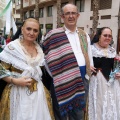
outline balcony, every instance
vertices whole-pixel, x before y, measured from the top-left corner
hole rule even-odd
[[[49,2],[54,0],[40,0],[40,3],[44,3]]]
[[[13,14],[13,17],[16,18],[20,18],[20,14]]]

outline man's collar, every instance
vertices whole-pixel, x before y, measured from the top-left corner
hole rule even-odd
[[[74,32],[70,31],[64,24],[65,33],[67,34],[77,32],[78,33],[79,32],[76,26],[76,30]]]

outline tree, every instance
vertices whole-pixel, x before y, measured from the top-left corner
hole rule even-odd
[[[23,0],[21,0],[20,3],[21,3],[20,6],[20,21],[23,22]]]
[[[35,8],[34,12],[35,16],[34,15],[35,19],[37,19],[39,22],[39,0],[35,0]],[[41,30],[40,28],[40,32],[37,39],[37,41],[39,44],[42,36]]]
[[[99,11],[99,0],[93,0],[92,9],[93,7],[93,20],[92,29],[92,33],[91,38],[93,38],[97,30],[98,22],[99,17],[98,19]]]
[[[60,27],[61,27],[61,15],[60,17],[61,13],[61,0],[57,0],[57,28]]]
[[[39,0],[35,0],[35,17],[38,21],[39,19]]]

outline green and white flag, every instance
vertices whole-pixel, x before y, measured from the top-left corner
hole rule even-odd
[[[12,0],[9,0],[8,4],[6,6],[2,11],[0,14],[0,18],[1,17],[5,14],[6,14],[6,13],[10,6]]]
[[[6,34],[10,34],[10,29],[13,28],[13,33],[14,35],[17,30],[17,27],[16,27],[14,19],[12,15],[12,4],[11,0],[6,0],[6,4],[7,2],[9,4],[9,8],[8,6],[5,16],[6,14]]]

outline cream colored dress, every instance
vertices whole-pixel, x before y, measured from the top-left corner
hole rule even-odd
[[[4,51],[0,54],[0,58],[3,62],[11,64],[14,67],[12,68],[16,68],[22,72],[13,71],[16,72],[13,74],[20,76],[27,76],[31,78],[33,78],[33,86],[32,84],[31,88],[17,86],[13,84],[8,84],[5,89],[0,103],[0,120],[54,120],[53,112],[51,104],[51,100],[49,92],[47,91],[42,82],[42,72],[40,66],[43,66],[44,60],[44,55],[38,44],[36,42],[36,47],[38,54],[36,57],[32,58],[30,56],[24,48],[20,43],[20,40],[16,40],[7,45]]]
[[[99,70],[96,75],[97,76],[93,75],[92,76],[90,80],[89,91],[89,108],[88,106],[89,114],[89,120],[120,120],[120,80],[116,80],[116,78],[113,83],[109,84],[109,81],[105,78],[100,70]],[[109,48],[106,52],[97,48],[97,47],[93,45],[92,48],[93,57],[94,57],[100,61],[102,58],[102,57],[110,59],[115,57],[116,53],[112,48]],[[109,61],[103,62],[102,63],[104,67],[106,63],[107,62]]]

